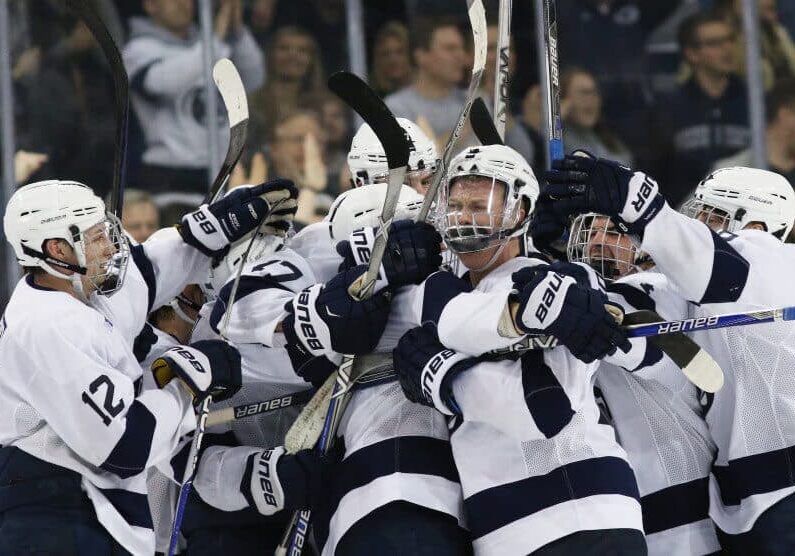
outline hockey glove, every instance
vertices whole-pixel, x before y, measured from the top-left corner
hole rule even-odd
[[[255,186],[243,186],[235,188],[223,198],[209,205],[205,204],[195,211],[184,216],[179,227],[180,234],[185,242],[208,256],[223,256],[230,244],[234,243],[256,229],[264,217],[270,219],[265,223],[275,230],[285,230],[295,212],[298,191],[292,181],[282,179],[278,179]],[[275,211],[271,216],[270,212],[275,206]]]
[[[578,151],[562,160],[554,162],[552,171],[545,174],[547,184],[539,198],[540,203],[552,202],[553,211],[559,219],[575,214],[593,212],[610,216],[621,231],[641,236],[645,227],[660,211],[665,203],[657,184],[650,176],[607,159],[598,159],[582,151]]]
[[[394,366],[405,395],[410,401],[433,407],[447,415],[461,414],[452,394],[452,382],[457,375],[476,364],[477,360],[448,349],[439,342],[435,326],[429,322],[424,325],[410,330],[404,334],[393,351]]]
[[[283,446],[255,453],[249,456],[239,489],[250,505],[262,515],[269,516],[284,509],[291,510],[316,509],[321,506],[324,500],[337,458],[321,454],[315,450],[303,450],[293,455],[286,453]]]
[[[385,276],[389,286],[396,288],[411,284],[419,284],[429,275],[438,270],[442,263],[441,249],[442,239],[437,230],[428,223],[416,223],[410,220],[400,220],[390,226],[386,248],[379,272],[379,279]],[[349,240],[337,243],[337,252],[345,259],[339,269],[341,270],[369,262],[378,228],[364,228],[353,232]]]
[[[178,346],[168,350],[152,363],[152,370],[155,381],[161,389],[175,376],[181,380],[194,396],[194,401],[197,405],[208,395],[213,395],[213,401],[222,401],[234,395],[241,388],[241,356],[237,349],[224,341],[216,340],[202,340],[187,346]]]
[[[324,355],[331,356],[331,352],[360,355],[369,353],[374,350],[385,328],[390,308],[390,295],[388,290],[377,291],[370,299],[358,301],[349,296],[348,287],[367,270],[363,264],[341,272],[324,285],[316,284],[303,290],[284,306],[288,314],[283,323],[283,329],[288,343],[300,342],[300,347],[310,354],[316,356]]]
[[[607,355],[615,353],[617,347],[621,347],[623,351],[628,351],[631,347],[625,333],[605,306],[609,303],[606,295],[601,291],[579,284],[575,278],[556,272],[545,264],[516,271],[512,276],[515,293],[510,298],[518,304],[515,316],[515,323],[518,329],[527,334],[536,335],[548,334],[553,336],[577,358],[586,363],[590,363]]]

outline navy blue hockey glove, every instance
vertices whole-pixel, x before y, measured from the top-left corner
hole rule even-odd
[[[643,172],[635,171],[614,161],[595,157],[583,151],[577,152],[553,163],[553,170],[545,174],[546,185],[538,199],[542,204],[551,201],[552,210],[559,220],[571,215],[593,212],[610,216],[622,232],[642,236],[644,228],[664,206],[665,202],[655,181]]]
[[[390,287],[395,288],[411,284],[419,284],[432,273],[438,270],[442,263],[441,249],[442,237],[433,226],[425,222],[417,223],[410,220],[400,220],[390,226],[387,244],[379,273],[379,278],[385,277]],[[344,259],[340,267],[340,271],[359,264],[368,264],[378,228],[364,228],[353,232],[348,240],[337,243],[337,251]]]
[[[221,199],[209,205],[205,204],[182,218],[179,230],[184,241],[206,255],[215,257],[224,255],[229,245],[236,242],[257,228],[264,218],[268,218],[265,225],[271,233],[285,233],[296,211],[298,190],[291,180],[278,179],[254,186],[239,186]]]
[[[283,329],[288,342],[298,342],[305,351],[314,356],[329,355],[336,353],[360,355],[373,352],[385,328],[390,308],[390,292],[385,289],[376,292],[369,299],[358,301],[349,296],[348,288],[360,276],[366,272],[366,266],[360,265],[339,273],[324,285],[316,284],[303,290],[284,306],[288,314],[283,323]]]
[[[590,363],[616,351],[619,346],[624,352],[630,349],[629,340],[605,305],[611,305],[603,292],[581,284],[573,277],[556,272],[546,264],[522,269],[512,275],[515,293],[511,297],[512,302],[519,303],[515,316],[515,322],[518,329],[527,334],[536,335],[548,334],[553,336],[577,358],[586,363]]]
[[[405,395],[410,401],[432,407],[447,415],[461,414],[452,394],[452,382],[457,375],[476,364],[478,360],[458,353],[443,346],[439,341],[435,326],[429,322],[424,325],[410,330],[403,335],[393,351],[393,361],[395,370]]]
[[[315,450],[303,450],[293,454],[287,454],[282,446],[252,454],[248,458],[239,489],[251,507],[267,517],[281,510],[291,510],[318,509],[323,505],[338,457],[336,452],[330,455],[324,455]]]
[[[534,247],[556,259],[566,260],[567,254],[560,247],[568,226],[568,216],[560,216],[554,209],[554,205],[550,200],[539,198],[536,203],[529,226],[529,232],[532,238]]]
[[[174,377],[180,378],[194,396],[194,401],[198,404],[208,395],[213,395],[213,401],[221,401],[231,397],[241,388],[241,356],[237,349],[226,342],[219,340],[202,340],[187,346],[177,346],[168,350],[152,363],[152,370],[155,381],[161,389]]]

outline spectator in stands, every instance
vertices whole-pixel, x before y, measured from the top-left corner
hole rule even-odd
[[[683,58],[691,72],[691,77],[669,98],[660,103],[656,116],[657,120],[650,129],[660,141],[657,150],[659,154],[654,174],[660,181],[661,190],[671,204],[676,206],[686,198],[717,160],[732,155],[750,145],[750,134],[745,84],[733,73],[736,66],[735,51],[736,36],[732,28],[718,15],[711,13],[701,13],[689,17],[679,26],[678,41]]]
[[[487,28],[487,57],[479,93],[489,110],[493,113],[497,55],[499,36],[499,31],[497,23],[490,23]],[[505,143],[519,152],[526,160],[533,161],[535,154],[535,148],[527,132],[522,126],[515,123],[511,105],[510,97],[506,109],[507,119],[505,131]],[[516,56],[513,44],[510,44],[508,78],[509,84],[515,72]]]
[[[560,79],[561,93],[561,113],[564,121],[563,130],[563,141],[567,151],[581,149],[586,150],[598,157],[604,157],[619,161],[631,167],[633,163],[632,154],[616,135],[604,124],[602,116],[602,97],[595,77],[588,71],[582,68],[572,67],[563,72]]]
[[[245,19],[248,23],[255,38],[262,49],[266,48],[269,42],[274,29],[274,19],[278,0],[253,0],[248,7],[248,12]]]
[[[372,65],[370,71],[370,83],[374,90],[383,98],[409,85],[412,79],[412,70],[410,56],[409,32],[404,24],[396,21],[390,21],[380,28],[376,34],[372,51]]]
[[[280,28],[275,32],[266,52],[267,78],[263,87],[253,93],[250,98],[251,123],[249,130],[254,148],[260,148],[271,134],[275,123],[298,108],[301,101],[304,97],[322,90],[324,86],[324,77],[317,43],[313,36],[300,27],[289,26]]]
[[[788,31],[780,22],[778,17],[777,0],[759,0],[758,5],[760,20],[760,37],[762,56],[762,68],[763,82],[766,90],[770,90],[777,80],[795,77],[795,46]],[[745,43],[742,22],[742,0],[717,0],[715,7],[716,11],[721,14],[733,28],[738,37],[736,44],[736,53],[738,73],[744,76],[746,72]]]
[[[150,194],[143,190],[127,188],[124,193],[124,202],[122,212],[122,225],[124,229],[136,242],[141,243],[145,241],[156,231],[160,228],[160,217],[158,209],[154,203]]]
[[[779,81],[768,95],[766,105],[767,126],[766,131],[767,163],[769,170],[779,173],[788,179],[790,183],[795,184],[795,79]],[[734,156],[719,160],[713,169],[736,166],[753,166],[751,149],[747,149]]]
[[[411,34],[412,56],[417,70],[412,84],[387,97],[386,103],[396,116],[407,118],[417,123],[421,120],[426,120],[432,132],[432,137],[443,142],[455,126],[462,106],[465,100],[465,92],[457,86],[463,80],[466,60],[464,37],[455,20],[443,18],[429,19],[425,18],[417,20]]]
[[[130,78],[132,104],[140,122],[146,143],[139,182],[157,198],[170,194],[171,199],[191,207],[201,201],[208,188],[208,170],[210,155],[208,148],[203,56],[201,38],[194,22],[195,0],[142,0],[146,17],[135,17],[130,20],[131,37],[124,49],[124,59]],[[229,57],[235,63],[247,90],[252,91],[261,85],[264,77],[262,54],[249,30],[242,23],[242,0],[221,0],[214,21],[214,40],[213,51],[216,58]],[[229,133],[224,117],[219,117],[220,143],[218,157],[225,152]],[[175,194],[184,194],[180,200]]]
[[[341,189],[340,175],[343,169],[347,167],[347,154],[349,150],[352,138],[350,109],[338,96],[326,92],[306,97],[304,106],[308,109],[319,113],[321,128],[325,135],[323,159],[327,168],[328,182],[326,193],[333,197],[340,193]]]

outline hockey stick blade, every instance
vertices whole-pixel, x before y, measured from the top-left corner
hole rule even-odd
[[[474,100],[470,113],[470,122],[475,134],[482,145],[503,145],[504,143],[497,129],[485,103],[480,96]]]
[[[113,176],[110,203],[110,207],[114,215],[120,220],[122,216],[123,198],[125,185],[127,140],[129,112],[129,88],[128,77],[119,49],[109,32],[106,26],[97,13],[92,2],[88,0],[67,0],[67,5],[87,26],[102,50],[110,66],[115,98],[114,114],[116,122],[116,129]]]
[[[389,182],[380,220],[380,226],[374,242],[367,272],[353,283],[349,289],[351,296],[358,299],[364,299],[372,294],[388,238],[388,229],[395,214],[409,159],[410,145],[406,133],[380,97],[360,78],[354,74],[344,71],[333,74],[328,81],[329,89],[356,111],[371,128],[383,146],[387,159],[389,171]]]
[[[213,78],[224,103],[228,117],[230,129],[229,143],[225,157],[218,174],[214,180],[205,199],[205,203],[211,203],[219,196],[232,171],[239,160],[246,142],[249,114],[246,93],[242,80],[233,63],[228,58],[223,58],[214,64],[213,73]]]
[[[426,220],[431,208],[437,197],[442,180],[452,157],[454,147],[461,135],[464,127],[468,119],[470,110],[480,85],[485,66],[487,53],[487,26],[485,10],[481,0],[468,0],[468,15],[473,34],[474,58],[472,74],[465,102],[461,109],[458,120],[444,148],[441,160],[428,189],[422,206],[415,220],[421,222]]]

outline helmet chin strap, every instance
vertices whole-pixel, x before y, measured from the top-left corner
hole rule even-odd
[[[184,312],[181,308],[178,300],[173,298],[168,304],[174,311],[177,316],[182,320],[191,326],[195,326],[197,319],[193,319]]]
[[[490,268],[491,266],[497,259],[499,257],[510,242],[510,238],[506,241],[503,241],[498,247],[492,257],[483,265],[476,269],[472,268],[468,269],[472,272],[482,272]]]

